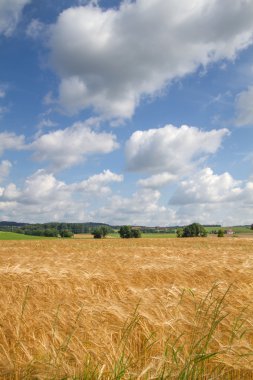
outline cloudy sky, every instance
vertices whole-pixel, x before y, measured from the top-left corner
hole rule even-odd
[[[248,224],[253,222],[253,0],[100,0],[95,1],[75,0],[0,0],[0,220],[9,220],[33,222],[60,221],[82,222],[93,221],[107,222],[112,224],[181,225],[195,221],[202,223]]]

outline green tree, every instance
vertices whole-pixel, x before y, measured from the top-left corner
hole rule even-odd
[[[207,235],[207,233],[205,229],[201,224],[197,223],[193,223],[183,228],[183,232],[182,237],[199,237],[197,236],[206,237]]]
[[[131,228],[132,227],[128,226],[124,225],[126,226],[121,226],[119,232],[121,238],[131,238]]]
[[[102,233],[100,229],[101,228],[95,228],[92,232],[92,234],[95,239],[99,239],[102,238]]]
[[[72,238],[74,234],[73,235],[72,231],[65,229],[60,231],[60,236],[63,238]]]
[[[100,228],[102,235],[103,239],[104,238],[108,235],[110,231],[108,227],[106,226],[101,226]]]
[[[253,230],[253,224],[251,224],[251,230]]]
[[[92,231],[92,235],[97,239],[101,238],[105,238],[108,233],[109,233],[109,229],[105,226],[101,226],[96,228]]]
[[[140,238],[141,236],[141,231],[137,229],[132,229],[131,226],[121,226],[119,232],[121,238]]]
[[[132,228],[131,233],[132,236],[130,237],[135,238],[141,238],[141,231],[138,229],[133,229]]]
[[[53,228],[48,228],[44,230],[44,236],[49,237],[56,237],[58,236],[58,232],[57,229]]]
[[[183,229],[182,228],[178,228],[176,231],[177,237],[180,238],[183,236]]]
[[[216,236],[220,237],[224,237],[224,231],[221,229],[218,230],[218,235]]]

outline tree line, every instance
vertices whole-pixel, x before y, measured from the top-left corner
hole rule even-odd
[[[125,225],[126,226],[121,226],[118,232],[121,238],[139,238],[141,237],[141,233],[140,229]],[[108,228],[105,226],[101,226],[96,228],[95,228],[92,233],[93,237],[97,239],[105,238],[110,232]]]
[[[40,224],[28,224],[12,222],[0,222],[0,230],[15,232],[28,235],[50,237],[71,237],[75,234],[92,234],[94,238],[98,239],[100,238],[104,238],[109,234],[118,231],[120,238],[140,238],[143,233],[155,233],[159,232],[170,233],[176,233],[178,238],[193,237],[203,237],[207,236],[207,231],[204,226],[198,223],[193,223],[183,227],[168,227],[160,230],[159,227],[134,227],[129,225],[113,227],[107,224],[99,223],[56,223],[56,222]],[[225,232],[220,225],[209,225],[209,233],[215,234],[219,237],[223,237]],[[219,227],[214,230],[210,231],[210,227]],[[247,227],[253,231],[253,224]]]
[[[204,227],[204,226],[198,223],[193,223],[189,225],[182,228],[177,229],[177,236],[178,238],[197,237],[206,237],[208,233]],[[223,237],[224,235],[224,231],[221,227],[217,232],[217,236],[219,237]]]

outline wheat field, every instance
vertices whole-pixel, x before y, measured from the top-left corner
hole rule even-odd
[[[0,243],[0,379],[7,379],[170,379],[253,379],[253,240],[236,238],[197,238],[193,239],[137,239],[123,240],[115,239],[93,240],[4,241]]]

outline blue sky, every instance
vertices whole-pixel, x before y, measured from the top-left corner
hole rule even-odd
[[[211,0],[176,1],[172,0],[98,1],[0,0],[0,219],[33,222],[62,221],[99,221],[113,224],[182,225],[195,221],[208,224],[217,223],[227,225],[252,223],[253,195],[253,0]]]

